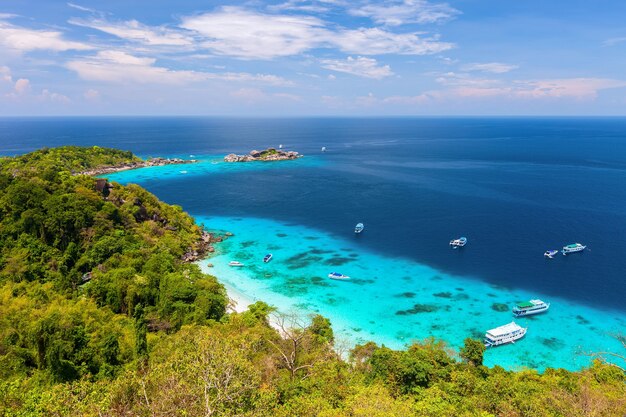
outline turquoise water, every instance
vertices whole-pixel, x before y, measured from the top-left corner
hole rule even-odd
[[[544,314],[515,320],[529,330],[526,337],[514,344],[488,350],[484,358],[487,365],[500,365],[510,369],[528,367],[540,370],[550,367],[577,369],[588,364],[590,359],[585,353],[595,351],[621,351],[621,344],[612,336],[626,328],[626,317],[622,312],[588,307],[553,294],[548,295],[519,288],[488,283],[478,277],[451,274],[404,257],[393,257],[372,251],[364,244],[368,237],[368,222],[363,235],[353,235],[351,223],[337,235],[299,224],[248,216],[206,216],[213,208],[205,207],[192,215],[210,231],[231,231],[235,235],[219,245],[217,254],[200,263],[204,270],[218,277],[232,293],[241,293],[250,301],[262,300],[277,307],[283,312],[296,311],[302,315],[319,313],[331,319],[337,338],[351,345],[371,341],[401,349],[412,341],[432,337],[445,340],[452,348],[459,348],[466,337],[482,338],[486,330],[512,321],[511,307],[515,302],[538,298],[551,303],[550,311]],[[196,156],[200,163],[147,168],[106,175],[111,181],[140,183],[158,194],[163,191],[161,184],[168,184],[186,197],[186,178],[236,175],[241,173],[274,170],[290,177],[326,164],[321,158],[312,157],[272,164],[261,163],[227,164],[216,156]],[[452,263],[472,256],[472,240],[465,249],[451,251],[446,240],[439,242],[440,250]],[[351,276],[350,281],[336,281],[326,278],[333,270]],[[265,253],[273,253],[274,259],[267,265],[261,261]],[[227,265],[232,260],[243,262],[245,267],[236,269]],[[563,259],[539,260],[552,267]],[[210,201],[209,196],[191,195],[194,200]],[[230,198],[238,199],[237,189],[230,189]],[[175,198],[168,203],[181,204]]]
[[[620,351],[621,345],[611,336],[626,325],[625,317],[616,312],[587,308],[557,297],[547,297],[519,289],[498,287],[469,277],[453,276],[409,260],[380,256],[365,249],[359,244],[360,234],[351,239],[342,239],[310,228],[258,218],[197,217],[209,230],[230,231],[235,235],[221,244],[217,255],[201,263],[205,272],[216,275],[226,286],[254,301],[261,300],[278,307],[284,312],[296,310],[302,314],[319,313],[330,318],[337,336],[353,344],[372,340],[394,348],[402,348],[412,341],[432,336],[444,340],[453,348],[459,348],[466,337],[482,338],[486,330],[512,321],[511,307],[515,302],[540,297],[552,305],[547,313],[514,320],[529,329],[525,338],[513,344],[490,349],[485,354],[485,365],[500,365],[510,369],[526,367],[542,370],[548,367],[560,367],[573,370],[588,364],[590,358],[583,353],[594,351]],[[334,271],[349,275],[350,281],[329,280],[327,274]],[[462,250],[451,250],[444,241],[440,250],[448,251],[451,258],[464,255]],[[237,269],[227,265],[232,260],[243,262],[245,266]],[[273,253],[273,260],[266,264],[261,260],[266,253]],[[506,311],[495,311],[496,304],[506,305]],[[210,261],[212,268],[206,266]]]

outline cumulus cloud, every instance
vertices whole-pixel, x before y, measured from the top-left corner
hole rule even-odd
[[[29,92],[31,87],[30,85],[30,81],[29,80],[24,78],[19,78],[15,83],[14,87],[14,91],[16,95],[21,96]]]
[[[329,59],[321,60],[322,67],[334,71],[341,72],[367,78],[380,79],[393,75],[393,73],[389,65],[379,66],[376,60],[371,58],[361,57],[356,57],[358,58],[349,57],[345,60],[337,60]]]
[[[120,22],[110,22],[99,17],[98,19],[71,19],[69,23],[79,26],[92,28],[115,36],[123,39],[151,46],[191,46],[194,40],[186,34],[180,32],[163,26],[153,27],[145,25],[136,20],[132,20]]]
[[[403,1],[391,0],[393,1],[374,2],[354,8],[349,11],[351,15],[367,17],[371,19],[376,23],[391,26],[396,26],[414,23],[420,24],[437,23],[450,20],[461,12],[445,3],[431,3],[425,0],[401,0]]]
[[[64,104],[68,104],[72,101],[68,97],[62,94],[57,93],[49,91],[48,89],[44,89],[41,93],[37,98],[41,101],[48,101],[56,103]]]
[[[50,30],[37,30],[17,26],[0,19],[0,45],[8,49],[15,50],[21,52],[27,52],[37,50],[65,51],[70,50],[85,50],[94,49],[90,45],[80,42],[66,40],[61,32]]]
[[[114,83],[130,84],[134,83],[141,84],[185,84],[213,79],[218,80],[244,82],[259,82],[274,85],[289,85],[290,82],[278,76],[266,74],[232,73],[213,73],[182,70],[175,70],[155,65],[156,59],[148,57],[138,57],[122,51],[112,50],[99,51],[95,56],[93,56],[72,60],[66,64],[67,68],[76,72],[81,78],[92,81],[102,81]]]
[[[0,66],[0,80],[11,83],[13,82],[10,68],[6,66]]]
[[[203,39],[200,45],[219,54],[245,59],[272,59],[278,57],[297,55],[316,48],[337,48],[344,52],[362,55],[398,54],[417,55],[433,54],[453,48],[453,44],[439,41],[438,37],[423,37],[418,33],[395,33],[379,28],[361,28],[357,29],[329,28],[325,22],[315,17],[310,16],[279,14],[265,14],[236,7],[223,7],[219,11],[182,18],[181,27],[194,32]]]
[[[100,94],[98,90],[92,89],[88,89],[88,90],[84,92],[83,96],[86,100],[91,101],[98,101],[100,98]]]
[[[464,71],[476,71],[493,73],[498,74],[506,73],[518,68],[518,66],[504,63],[493,62],[491,63],[472,63],[461,66]]]

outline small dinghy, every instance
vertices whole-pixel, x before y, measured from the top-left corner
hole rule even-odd
[[[266,263],[267,263],[272,259],[273,255],[271,253],[264,256],[266,257],[263,258],[263,262]]]
[[[240,267],[244,266],[244,264],[240,262],[236,261],[230,261],[228,265],[232,267]]]
[[[552,258],[560,251],[556,250],[548,250],[544,253],[544,257],[546,257],[550,259],[554,259]]]
[[[350,277],[346,275],[336,272],[332,272],[327,276],[331,279],[340,280],[346,280],[350,279]]]

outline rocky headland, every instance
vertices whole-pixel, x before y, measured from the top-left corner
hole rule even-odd
[[[121,171],[146,167],[179,164],[188,164],[197,162],[197,160],[185,160],[178,158],[166,158],[157,157],[153,158],[150,158],[144,161],[136,161],[124,163],[113,166],[105,166],[79,172],[74,172],[75,175],[88,175],[92,176],[99,175]]]
[[[224,157],[224,162],[241,162],[264,161],[269,161],[292,160],[304,156],[294,151],[284,151],[273,148],[269,148],[263,151],[253,150],[248,155],[237,155],[233,153],[229,154]]]

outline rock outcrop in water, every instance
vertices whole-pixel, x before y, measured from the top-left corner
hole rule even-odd
[[[273,148],[269,148],[262,151],[253,150],[248,155],[237,155],[232,153],[225,156],[224,159],[225,162],[240,162],[263,161],[275,161],[296,159],[302,157],[298,152],[292,151],[284,151]]]

